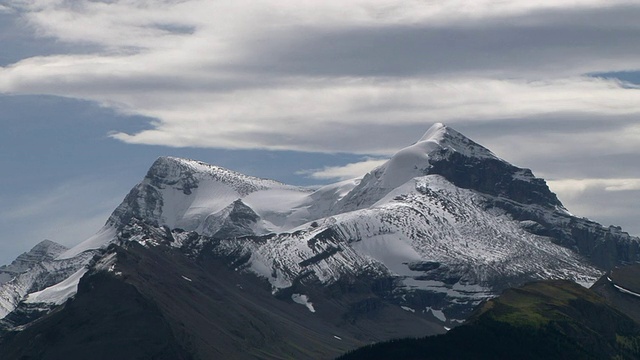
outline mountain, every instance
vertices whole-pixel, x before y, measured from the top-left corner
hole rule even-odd
[[[406,334],[412,336],[443,332],[440,326],[380,300],[375,303],[371,290],[349,289],[337,285],[306,294],[314,300],[311,304],[300,294],[273,295],[267,282],[248,273],[235,271],[225,259],[208,254],[196,259],[174,249],[162,246],[143,246],[132,240],[123,246],[111,244],[104,255],[80,281],[77,294],[64,305],[21,331],[8,333],[0,343],[0,358],[5,359],[118,359],[141,358],[166,359],[282,359],[329,359],[356,347]],[[157,240],[157,229],[140,223],[139,234],[153,235]]]
[[[22,254],[15,259],[11,264],[0,266],[0,284],[3,284],[9,281],[18,275],[23,273],[45,261],[51,261],[60,254],[68,249],[62,245],[56,243],[49,240],[44,240],[35,246],[28,252]]]
[[[159,158],[94,236],[76,246],[40,262],[0,286],[0,301],[4,310],[1,326],[8,334],[0,339],[0,358],[5,348],[20,351],[53,351],[65,344],[77,343],[78,337],[95,332],[84,344],[111,347],[100,335],[117,333],[128,318],[114,318],[115,303],[138,321],[161,322],[166,330],[148,334],[146,355],[162,350],[152,344],[166,344],[176,353],[209,359],[217,350],[229,356],[328,358],[366,343],[407,336],[422,336],[440,333],[466,320],[477,305],[511,287],[542,279],[568,279],[590,287],[606,270],[638,260],[639,240],[615,227],[608,227],[571,215],[543,181],[530,171],[510,164],[448,126],[435,123],[419,141],[399,151],[391,159],[363,177],[313,189],[292,186],[192,160],[169,157]],[[39,342],[30,341],[35,334],[55,333],[60,325],[70,329],[61,337]],[[92,318],[113,320],[99,326],[83,318],[93,302]],[[124,291],[141,300],[132,302],[105,294]],[[44,277],[50,280],[25,283],[24,279]],[[281,346],[273,348],[274,339],[297,339],[279,342]],[[50,311],[43,319],[33,320]]]
[[[500,297],[487,301],[468,319],[467,323],[442,335],[418,339],[403,339],[365,347],[338,358],[342,360],[402,358],[407,360],[448,359],[638,359],[640,355],[640,325],[612,307],[592,291],[565,280],[548,280],[526,284],[521,287],[507,290]]]
[[[21,255],[9,265],[0,267],[0,329],[24,324],[62,303],[75,292],[70,289],[65,293],[61,293],[56,297],[47,297],[48,292],[42,292],[47,288],[60,284],[64,284],[65,280],[78,278],[79,273],[90,258],[90,254],[80,254],[72,259],[59,259],[60,255],[69,249],[47,239],[38,244],[28,252]],[[18,304],[23,304],[18,310]]]
[[[610,304],[640,324],[640,265],[636,264],[627,266],[617,267],[611,270],[594,284],[591,289],[605,298]]]

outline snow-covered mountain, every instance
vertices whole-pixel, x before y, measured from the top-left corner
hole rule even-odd
[[[389,161],[360,178],[329,185],[313,190],[248,176],[197,161],[168,157],[159,158],[151,167],[142,182],[134,187],[95,236],[69,250],[51,246],[55,251],[33,262],[18,261],[0,272],[4,280],[0,287],[0,317],[37,303],[45,308],[60,304],[74,293],[83,275],[104,272],[118,276],[118,255],[108,245],[126,248],[131,244],[180,252],[197,262],[207,258],[221,259],[231,270],[266,280],[274,297],[283,298],[294,306],[302,305],[322,316],[322,307],[313,305],[332,297],[320,290],[334,287],[349,288],[363,283],[381,299],[408,312],[449,326],[463,320],[475,305],[507,288],[538,279],[569,279],[585,285],[593,283],[606,270],[618,264],[638,261],[640,240],[614,227],[604,227],[594,222],[570,214],[542,179],[536,178],[530,170],[511,165],[483,147],[443,124],[434,124],[418,142],[399,151]],[[26,280],[44,277],[47,281]]]
[[[32,302],[42,290],[52,287],[58,286],[79,270],[83,269],[93,255],[87,252],[79,254],[75,257],[63,259],[59,256],[67,251],[66,247],[48,240],[43,240],[28,252],[21,255],[9,265],[0,267],[0,319],[4,319],[8,315],[12,313],[21,302],[26,303]],[[38,301],[42,305],[37,308],[38,312],[49,310],[51,307],[62,303],[75,292],[75,288],[69,290],[69,294],[62,294],[56,298],[49,298],[44,301]]]
[[[44,240],[35,246],[28,252],[22,254],[15,259],[11,264],[0,266],[0,284],[3,284],[9,281],[16,276],[27,271],[33,267],[44,261],[48,261],[52,260],[60,254],[68,249],[61,245],[49,240]]]

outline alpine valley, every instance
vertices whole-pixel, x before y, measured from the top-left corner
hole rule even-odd
[[[509,289],[536,280],[569,280],[588,288],[611,269],[640,260],[640,240],[613,226],[608,227],[572,215],[541,180],[528,169],[515,167],[448,126],[436,123],[414,144],[397,152],[391,159],[363,177],[311,189],[253,177],[197,161],[170,157],[159,158],[94,236],[70,249],[46,240],[0,269],[0,359],[328,359],[367,344],[397,338],[441,334],[465,321],[479,304]]]

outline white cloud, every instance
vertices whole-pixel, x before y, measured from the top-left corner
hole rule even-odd
[[[548,180],[547,183],[552,190],[564,198],[575,198],[580,196],[589,189],[597,189],[608,192],[621,191],[629,191],[640,190],[640,178],[617,178],[611,179],[593,178],[591,179],[572,179]]]
[[[0,4],[0,14],[10,14],[15,12],[15,10],[10,7],[6,6],[7,5]]]
[[[314,54],[315,43],[304,43],[306,35],[335,31],[386,32],[398,27],[414,31],[417,38],[433,36],[426,30],[472,28],[470,35],[487,27],[497,27],[496,34],[509,33],[503,19],[519,15],[528,21],[526,29],[545,29],[543,13],[588,11],[634,4],[624,1],[475,1],[471,3],[458,1],[355,1],[347,3],[335,1],[258,2],[189,0],[185,1],[58,1],[34,0],[13,2],[37,33],[69,44],[97,46],[98,50],[28,58],[0,69],[0,92],[18,94],[47,94],[91,100],[127,113],[155,118],[151,129],[131,134],[114,131],[113,138],[136,144],[230,148],[261,148],[333,152],[340,151],[387,155],[405,143],[369,141],[365,138],[346,137],[344,127],[359,128],[361,134],[384,128],[421,124],[425,129],[436,120],[452,124],[468,119],[481,120],[516,118],[549,113],[589,113],[603,116],[640,113],[640,92],[614,81],[582,77],[583,72],[626,68],[637,61],[635,26],[627,28],[624,21],[611,36],[625,52],[612,59],[599,49],[569,57],[571,51],[538,34],[533,40],[539,59],[532,62],[511,47],[492,43],[493,31],[469,44],[455,45],[463,36],[419,55],[394,53],[394,44],[379,44],[381,52],[355,62],[365,65],[379,57],[391,65],[397,59],[428,58],[444,53],[441,63],[413,64],[428,73],[387,76],[386,71],[349,74],[350,64],[342,70],[330,66],[354,55],[341,48],[326,48],[330,63],[317,63],[327,74],[298,71],[286,72],[302,61],[313,68],[313,59],[297,59],[291,48]],[[474,66],[487,56],[507,70]],[[569,36],[566,41],[574,41],[572,29],[559,28],[557,37]],[[477,53],[446,52],[460,47]],[[463,62],[453,71],[445,64]],[[594,45],[612,43],[608,38]],[[554,66],[532,65],[546,62]],[[563,21],[547,20],[556,25]],[[383,54],[395,55],[388,59]]]
[[[113,135],[118,139],[134,143],[159,144],[172,146],[289,148],[301,150],[377,152],[386,150],[384,144],[369,144],[367,148],[356,148],[346,144],[333,144],[338,148],[317,143],[319,138],[330,138],[341,129],[341,125],[376,126],[390,121],[399,126],[410,124],[427,124],[439,121],[453,122],[471,117],[478,120],[513,118],[548,112],[586,112],[610,115],[640,112],[640,92],[615,87],[615,82],[585,78],[535,83],[516,81],[481,79],[450,79],[446,81],[414,80],[340,79],[321,81],[299,81],[294,84],[280,84],[268,89],[242,89],[227,93],[208,92],[188,93],[192,98],[188,99],[168,93],[157,93],[153,95],[161,104],[157,104],[145,94],[119,94],[118,104],[126,103],[126,108],[143,109],[145,115],[161,119],[154,129],[131,135],[123,134]],[[247,134],[254,136],[246,139]]]
[[[532,82],[524,80],[475,78],[425,79],[363,79],[347,78],[333,79],[291,78],[279,79],[265,88],[249,86],[228,90],[216,88],[216,84],[226,81],[221,75],[219,81],[214,74],[199,76],[184,73],[182,79],[172,87],[170,80],[158,75],[148,74],[148,78],[135,77],[136,70],[118,70],[126,60],[122,58],[110,58],[97,63],[92,59],[58,57],[30,59],[0,72],[0,89],[17,93],[39,92],[88,99],[115,106],[122,111],[158,119],[152,129],[133,134],[115,133],[113,137],[129,143],[197,147],[287,149],[311,151],[339,151],[386,154],[400,147],[401,143],[367,142],[360,138],[349,141],[331,141],[341,136],[344,126],[374,129],[378,126],[393,124],[397,127],[420,124],[426,129],[431,123],[440,121],[452,124],[465,119],[484,120],[515,118],[547,113],[589,113],[603,116],[640,113],[640,91],[622,88],[616,81],[580,77],[564,79]],[[148,85],[136,85],[130,81],[140,81]],[[154,87],[145,91],[144,86]],[[169,73],[168,69],[159,72]]]
[[[326,180],[345,180],[360,177],[377,167],[385,163],[389,159],[368,159],[363,161],[355,163],[351,163],[341,166],[324,167],[323,169],[303,170],[297,173],[301,175],[306,175],[311,178]]]

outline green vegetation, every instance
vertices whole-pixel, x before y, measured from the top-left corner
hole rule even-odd
[[[339,359],[344,360],[367,359],[406,359],[411,360],[428,359],[640,359],[640,326],[624,315],[609,306],[596,294],[576,284],[566,281],[543,281],[528,284],[520,288],[507,290],[503,295],[480,306],[465,325],[456,328],[444,335],[419,339],[405,339],[368,346],[347,354]]]

